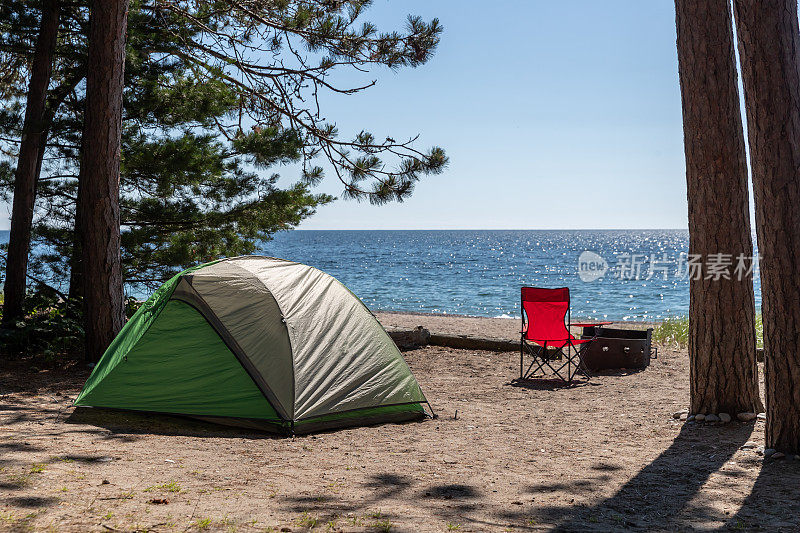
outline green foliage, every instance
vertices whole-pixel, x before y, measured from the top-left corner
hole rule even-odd
[[[674,345],[680,347],[685,347],[688,343],[688,328],[689,322],[688,317],[671,317],[665,319],[655,327],[652,338],[655,343],[663,345]]]
[[[297,519],[297,523],[300,527],[304,527],[310,529],[314,529],[317,525],[319,521],[319,518],[305,511],[302,516]]]
[[[653,337],[654,342],[662,345],[684,347],[688,346],[689,340],[689,318],[684,316],[666,318],[654,328]],[[758,348],[763,348],[763,325],[761,313],[756,313],[755,321],[756,331],[756,342]]]
[[[120,189],[123,272],[126,283],[153,288],[180,269],[213,258],[253,253],[259,244],[278,231],[290,229],[335,198],[310,190],[324,178],[321,166],[313,162],[318,156],[327,160],[344,186],[343,196],[379,203],[406,198],[422,175],[440,173],[448,162],[443,150],[435,147],[425,152],[387,136],[384,141],[363,130],[351,140],[340,140],[337,128],[323,119],[317,98],[321,91],[353,94],[367,87],[336,87],[329,77],[335,70],[413,67],[426,63],[436,48],[442,29],[436,19],[428,23],[411,16],[402,32],[379,32],[374,25],[357,21],[370,1],[290,0],[237,3],[218,0],[148,2],[132,0],[128,16]],[[64,5],[48,106],[52,116],[47,153],[38,186],[33,238],[37,252],[30,271],[55,286],[63,289],[77,260],[75,222],[83,122],[88,1],[80,0]],[[10,65],[12,72],[0,74],[0,198],[9,202],[13,188],[13,160],[23,118],[26,69],[38,26],[39,2],[23,3],[0,0],[0,65]],[[286,183],[269,169],[290,163],[301,169],[295,183]],[[386,158],[396,160],[392,170]]]
[[[83,338],[83,331],[80,310],[80,301],[62,299],[49,288],[42,288],[35,292],[31,292],[26,299],[23,319],[17,322],[15,329],[0,329],[0,344],[4,355],[42,355],[48,360],[52,360],[61,355],[78,352],[82,348]]]
[[[211,519],[207,518],[203,518],[205,519],[197,519],[194,523],[197,529],[201,530],[205,530],[210,528],[212,523]]]
[[[424,153],[412,146],[416,138],[400,142],[387,135],[383,140],[363,130],[351,139],[342,139],[336,126],[326,121],[319,107],[319,94],[324,91],[353,94],[373,85],[375,81],[352,87],[337,86],[331,76],[338,69],[349,68],[364,72],[373,67],[412,68],[425,64],[432,56],[439,42],[443,27],[436,18],[427,23],[419,17],[409,16],[402,31],[381,32],[373,23],[359,21],[371,0],[282,0],[277,2],[169,1],[158,4],[152,11],[158,16],[183,21],[182,32],[176,41],[187,49],[195,73],[210,80],[221,80],[240,96],[239,123],[228,132],[241,131],[242,116],[248,117],[258,129],[280,127],[295,131],[302,140],[303,172],[314,176],[320,168],[309,163],[316,155],[322,155],[332,163],[337,177],[344,185],[343,195],[348,198],[365,199],[376,204],[407,198],[420,176],[442,172],[448,162],[443,150],[437,146]],[[361,182],[367,178],[373,183],[366,186]],[[395,161],[393,167],[387,166],[387,159]]]
[[[756,337],[757,348],[763,348],[763,318],[762,313],[757,313],[755,317]]]

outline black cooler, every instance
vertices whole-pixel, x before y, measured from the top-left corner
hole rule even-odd
[[[644,330],[631,330],[612,328],[605,326],[591,326],[583,328],[582,339],[592,338],[596,335],[594,342],[590,343],[583,355],[583,360],[589,370],[594,371],[606,369],[643,369],[650,365],[651,356],[657,358],[657,352],[652,346],[652,328]]]

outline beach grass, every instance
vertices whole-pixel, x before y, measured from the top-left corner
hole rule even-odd
[[[653,334],[653,341],[658,344],[663,345],[676,345],[682,347],[688,345],[689,333],[689,321],[688,317],[679,316],[667,318],[655,327]]]
[[[653,341],[662,345],[675,345],[681,347],[687,347],[689,339],[689,319],[685,316],[678,316],[665,319],[660,324],[655,327],[653,334]],[[756,334],[756,343],[758,348],[763,348],[763,325],[761,313],[757,313],[755,318]]]

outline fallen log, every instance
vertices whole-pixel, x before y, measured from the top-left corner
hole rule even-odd
[[[441,346],[459,349],[465,349],[502,352],[512,352],[520,350],[520,346],[519,341],[514,341],[503,339],[478,337],[459,335],[432,334],[430,340],[431,345]]]
[[[460,349],[505,352],[516,352],[520,350],[520,344],[518,340],[513,340],[483,337],[432,333],[421,325],[411,330],[405,329],[386,329],[390,336],[401,350],[408,350],[431,345]],[[756,353],[758,362],[764,362],[764,348],[758,348]]]
[[[421,347],[427,346],[430,342],[431,335],[429,330],[421,326],[415,328],[410,330],[404,329],[387,329],[387,332],[400,350],[409,350]]]
[[[519,351],[519,342],[504,339],[444,334],[431,334],[429,330],[421,326],[410,330],[390,328],[386,331],[401,350],[408,350],[430,345],[461,349],[504,352]]]

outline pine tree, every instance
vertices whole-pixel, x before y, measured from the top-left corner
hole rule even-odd
[[[739,256],[746,262],[753,254],[749,214],[744,136],[739,103],[731,14],[728,0],[676,0],[678,58],[682,98],[686,160],[690,242],[689,253],[707,261],[715,254],[724,254],[734,263]],[[698,278],[690,280],[689,338],[691,410],[695,413],[731,413],[760,411],[762,403],[759,396],[755,350],[755,307],[752,277],[733,275],[716,279],[704,272]]]
[[[797,0],[734,0],[747,117],[759,252],[763,259],[760,266],[764,332],[766,411],[766,446],[787,453],[800,454],[800,355],[797,348],[800,330],[800,246],[796,237],[800,234],[800,213],[796,207],[800,196],[800,152],[797,145],[800,134],[800,68],[798,61],[800,50]]]
[[[126,33],[127,29],[128,0],[92,0],[88,41],[86,104],[81,148],[80,189],[77,205],[84,278],[83,283],[86,360],[97,361],[123,326],[125,317],[123,285],[120,258],[119,179]]]
[[[25,108],[25,115],[14,177],[14,190],[11,225],[11,235],[7,258],[4,288],[3,324],[13,324],[22,316],[25,291],[35,195],[36,181],[40,172],[47,136],[47,90],[50,79],[58,33],[60,5],[58,0],[44,0],[41,10],[41,21],[35,44]]]
[[[123,278],[130,283],[155,286],[178,268],[215,257],[250,253],[277,231],[291,228],[332,197],[311,192],[323,177],[318,160],[328,160],[343,185],[343,196],[379,203],[406,198],[421,175],[441,171],[447,160],[440,148],[421,153],[412,142],[397,142],[389,135],[382,141],[364,130],[351,139],[340,139],[335,125],[326,122],[316,103],[319,92],[332,91],[354,94],[367,87],[336,87],[330,78],[338,69],[417,66],[427,61],[438,43],[441,26],[411,17],[404,32],[379,33],[372,24],[357,25],[368,2],[291,1],[279,2],[132,2],[130,8],[123,112],[120,205]],[[44,168],[37,190],[34,238],[38,255],[34,272],[58,285],[80,275],[75,227],[78,167],[83,123],[87,5],[71,2],[68,15],[62,18],[62,41],[54,72],[55,88],[70,87],[54,115]],[[21,123],[19,99],[3,96],[0,138],[18,137]],[[300,163],[304,170],[295,184],[280,187],[273,166],[290,162]],[[9,43],[31,30],[22,24],[6,35]],[[0,61],[14,61],[15,51],[0,44]],[[6,199],[14,179],[0,167]],[[17,90],[24,76],[0,81]],[[11,9],[17,3],[3,0],[0,9]],[[262,64],[235,58],[258,58]]]

